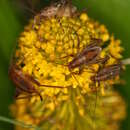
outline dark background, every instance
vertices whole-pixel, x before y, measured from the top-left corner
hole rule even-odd
[[[0,116],[10,117],[9,106],[13,101],[13,95],[15,90],[14,87],[8,78],[8,69],[11,53],[17,41],[18,35],[19,37],[20,32],[22,32],[24,27],[28,22],[29,18],[33,17],[35,13],[30,13],[35,10],[40,10],[40,8],[45,6],[45,5],[49,3],[49,0],[32,0],[32,4],[29,4],[29,0],[0,0]],[[122,45],[125,49],[124,54],[124,58],[130,57],[130,0],[73,0],[73,3],[80,9],[87,9],[89,16],[96,20],[97,20],[101,23],[105,24],[109,30],[110,33],[115,35],[115,37],[121,39],[122,41]],[[127,111],[127,118],[122,124],[121,130],[130,130],[130,107],[128,103],[130,100],[130,66],[128,66],[126,71],[122,74],[122,78],[126,80],[126,84],[123,86],[118,86],[116,87],[121,94],[124,98],[128,106]],[[12,130],[14,126],[6,123],[0,122],[0,130]]]

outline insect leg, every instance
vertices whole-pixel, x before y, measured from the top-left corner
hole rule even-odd
[[[95,59],[95,64],[98,63],[105,64],[110,58],[108,55],[104,58],[100,58],[96,60]]]
[[[72,0],[66,0],[69,7],[69,12],[71,17],[73,13],[72,12]]]
[[[97,44],[101,45],[99,44],[103,42],[102,39],[96,38],[92,38],[91,36],[91,44],[99,45]]]
[[[97,86],[95,81],[95,100],[93,101],[95,101],[94,105],[93,116],[92,117],[93,127],[94,129],[94,123],[96,115],[96,110],[98,98],[98,89],[100,85],[100,81],[97,81]]]
[[[72,54],[62,57],[59,58],[66,58],[70,56],[70,57],[74,57],[74,54]]]
[[[83,71],[83,66],[79,66],[79,73],[77,74],[81,74]]]
[[[74,74],[71,70],[72,69],[69,69],[70,73],[72,76],[76,81],[79,85],[80,86],[81,86],[80,83]]]
[[[88,64],[87,62],[85,67],[89,69],[93,72],[95,73],[95,70],[89,65],[94,64],[100,63],[104,65],[105,65],[105,61],[106,63],[110,57],[108,56],[104,57],[106,58],[101,58],[94,60],[93,60]]]
[[[95,69],[89,66],[85,66],[86,68],[87,69],[91,69],[88,71],[89,70],[84,71],[87,72],[96,73]]]
[[[60,86],[48,85],[43,85],[39,84],[40,88],[42,85],[43,87],[52,88],[66,88],[68,87]]]
[[[24,87],[24,89],[21,87],[17,87],[19,91],[20,93],[20,91],[23,92],[30,94],[35,93],[38,95],[39,95],[39,96],[42,102],[42,97],[40,93],[41,92],[39,92],[33,87],[29,89],[25,89]]]
[[[58,86],[50,85],[40,84],[37,80],[36,81],[33,77],[29,76],[28,77],[32,82],[41,87],[41,86],[49,88],[68,88],[63,86]]]
[[[17,98],[20,94],[22,91],[20,88],[16,88],[15,94],[14,97]]]
[[[19,87],[17,87],[16,90],[14,97],[17,101],[17,99],[21,99],[30,98],[32,95],[33,97],[33,95],[25,91],[24,91]],[[28,94],[28,96],[24,96],[20,97],[22,96],[19,97],[19,95],[23,92],[24,92]],[[36,93],[35,95],[37,95]]]

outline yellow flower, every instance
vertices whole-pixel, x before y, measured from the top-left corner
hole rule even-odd
[[[95,126],[94,130],[102,129],[104,130],[111,129],[115,130],[119,120],[123,119],[125,115],[125,108],[124,103],[122,99],[119,95],[111,90],[111,86],[116,82],[116,79],[111,79],[108,81],[94,82],[91,77],[96,76],[99,70],[104,67],[108,65],[112,65],[118,62],[118,59],[122,58],[121,53],[123,49],[120,45],[120,40],[115,40],[113,36],[111,38],[109,32],[104,25],[100,25],[99,23],[94,21],[85,13],[78,14],[71,17],[64,17],[66,16],[59,17],[42,18],[38,14],[36,18],[40,19],[40,23],[37,23],[35,19],[31,21],[19,38],[14,59],[16,59],[14,62],[20,70],[25,76],[29,76],[36,82],[30,81],[36,90],[37,93],[33,93],[21,92],[19,96],[20,97],[24,96],[29,98],[16,101],[11,107],[11,111],[16,119],[23,121],[27,124],[38,125],[41,129],[52,130],[88,130],[92,130]],[[89,65],[85,64],[70,70],[69,63],[84,49],[90,44],[93,39],[100,39],[103,41],[100,43],[97,42],[102,49],[97,59],[104,58],[108,55],[111,58],[105,63],[97,63]],[[17,126],[15,130],[25,130]],[[38,91],[43,99],[41,102]],[[105,91],[106,85],[110,88]],[[115,104],[120,103],[120,108]],[[95,121],[93,121],[93,116],[95,116]],[[96,95],[95,91],[97,91],[97,97]],[[40,84],[36,84],[37,81]],[[120,115],[117,115],[119,111]],[[111,116],[107,116],[110,114],[111,112]],[[31,127],[29,130],[33,130]],[[24,87],[26,88],[26,84]],[[85,124],[82,126],[81,124]],[[115,121],[114,123],[113,118]]]

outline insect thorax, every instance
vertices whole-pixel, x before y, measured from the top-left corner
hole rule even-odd
[[[73,16],[74,13],[76,13],[77,9],[76,7],[71,5],[71,3],[69,3],[64,0],[61,1],[56,3],[54,3],[47,7],[42,10],[40,15],[43,17],[50,17],[48,18],[55,16],[61,17],[64,16],[69,17]]]

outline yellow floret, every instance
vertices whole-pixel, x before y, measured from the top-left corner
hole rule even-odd
[[[118,59],[122,58],[121,51],[122,53],[123,49],[120,45],[121,44],[120,40],[115,40],[113,36],[112,35],[111,40],[109,47],[110,52],[112,56]]]
[[[80,16],[80,19],[84,22],[86,22],[88,19],[88,17],[86,13],[82,13]]]

